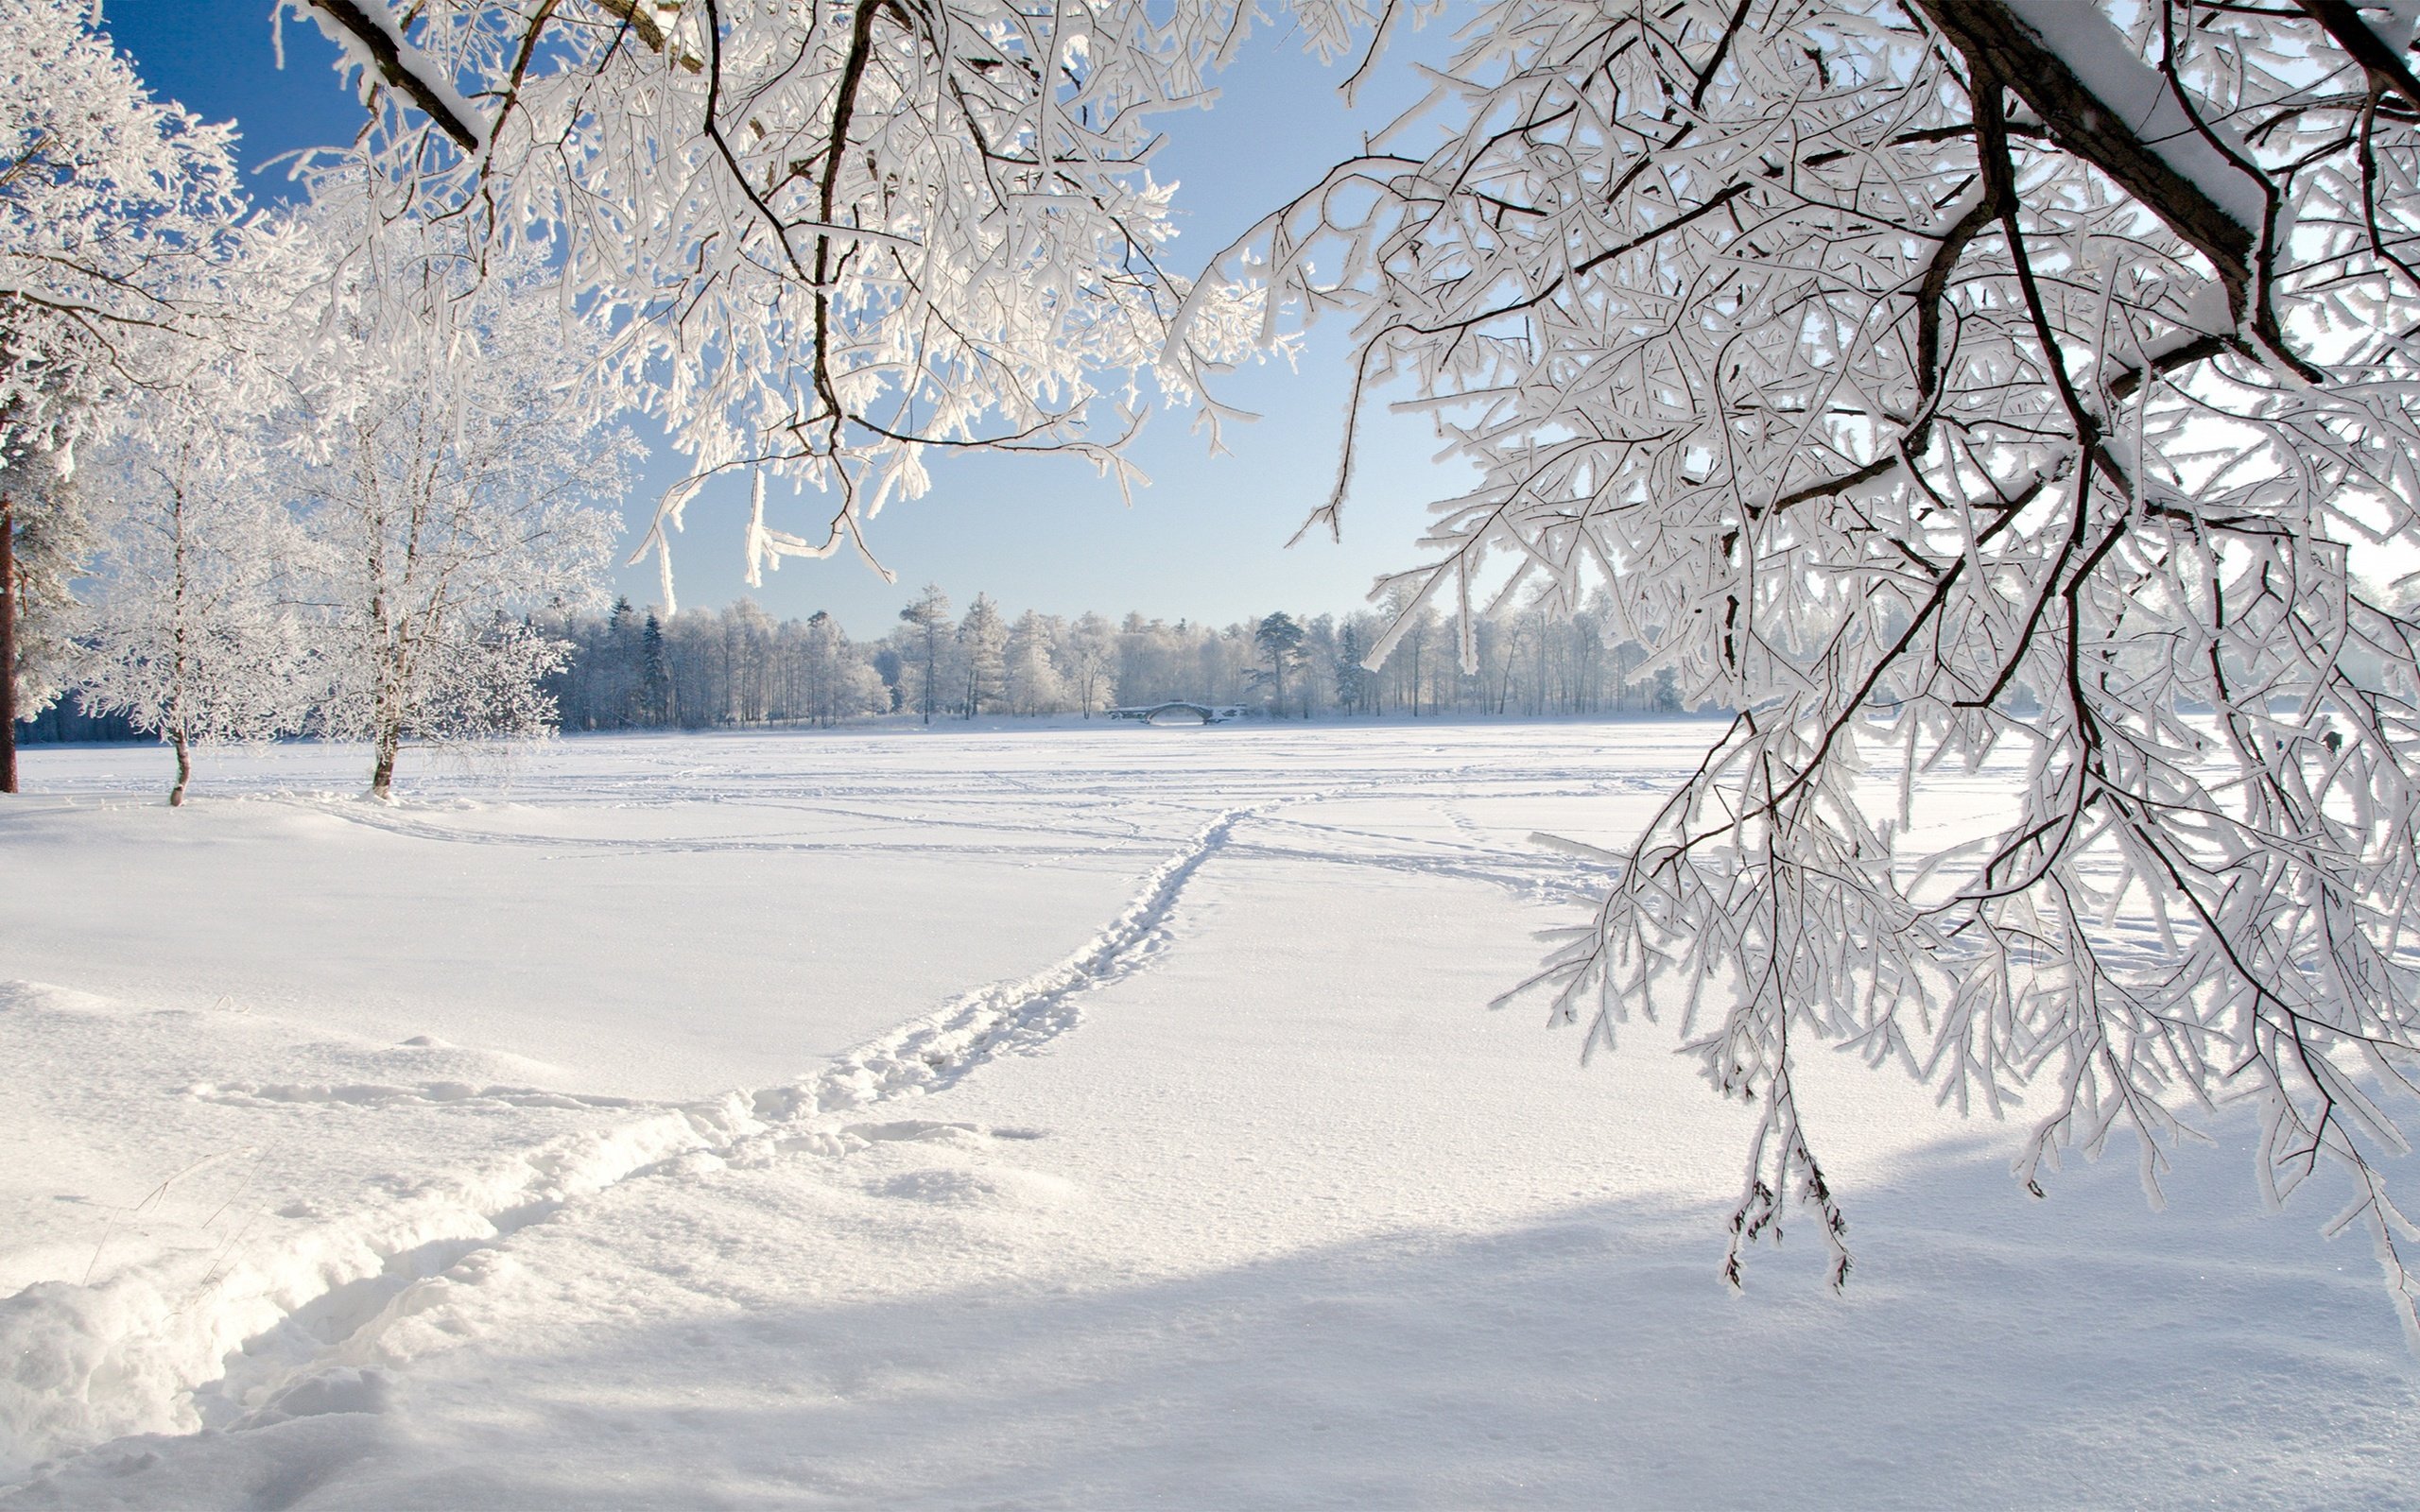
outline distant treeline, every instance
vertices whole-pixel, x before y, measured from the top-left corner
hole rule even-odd
[[[827,613],[779,621],[746,598],[725,609],[660,616],[620,600],[610,612],[536,618],[533,627],[570,645],[567,662],[544,682],[562,730],[716,728],[786,723],[834,724],[873,714],[905,713],[934,719],[1078,713],[1183,699],[1242,707],[1272,717],[1515,716],[1678,712],[1679,702],[1668,674],[1633,681],[1643,653],[1610,637],[1602,611],[1498,613],[1475,626],[1478,671],[1465,675],[1458,663],[1453,625],[1440,616],[1416,620],[1377,672],[1359,665],[1392,619],[1379,611],[1299,617],[1281,612],[1224,626],[1088,613],[1074,619],[1028,611],[1011,621],[981,594],[959,617],[939,589],[928,589],[882,640],[852,641]],[[73,694],[18,730],[23,744],[147,739],[121,716],[90,713]]]
[[[139,730],[124,713],[96,713],[87,709],[81,693],[71,690],[34,718],[17,722],[16,729],[19,745],[43,744],[120,742],[153,738],[149,732]]]
[[[1417,619],[1376,672],[1359,665],[1391,620],[1380,612],[1299,617],[1281,612],[1223,627],[1090,613],[1072,619],[1028,611],[1010,621],[982,594],[959,617],[941,590],[928,588],[886,638],[854,642],[825,614],[779,622],[752,602],[663,617],[619,602],[610,613],[541,620],[539,627],[572,644],[570,662],[548,684],[564,730],[659,728],[699,729],[786,722],[829,725],[870,713],[907,713],[932,719],[1081,713],[1180,699],[1242,706],[1274,716],[1495,716],[1676,712],[1680,704],[1669,675],[1633,681],[1643,653],[1610,638],[1602,611],[1503,613],[1477,624],[1478,672],[1460,669],[1452,625],[1441,618]]]

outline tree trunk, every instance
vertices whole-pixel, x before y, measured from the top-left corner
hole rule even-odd
[[[399,731],[383,727],[376,737],[371,797],[381,801],[391,801],[391,783],[399,747]]]
[[[183,806],[191,773],[191,765],[189,744],[183,730],[180,728],[173,732],[172,741],[177,765],[177,777],[169,798],[170,807]]]
[[[0,494],[0,794],[18,793],[16,737],[15,662],[16,578],[13,556],[13,501]]]

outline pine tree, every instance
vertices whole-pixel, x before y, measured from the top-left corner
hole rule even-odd
[[[1368,647],[1368,640],[1357,618],[1348,618],[1338,627],[1334,669],[1336,694],[1340,707],[1351,713],[1360,713],[1372,675],[1362,665]]]
[[[674,690],[662,622],[652,610],[647,615],[641,634],[641,675],[637,696],[639,722],[648,728],[659,728],[670,722],[673,711]]]
[[[1300,623],[1285,612],[1272,612],[1258,623],[1253,638],[1267,665],[1266,679],[1272,691],[1272,712],[1283,717],[1289,676],[1300,662],[1305,633]]]

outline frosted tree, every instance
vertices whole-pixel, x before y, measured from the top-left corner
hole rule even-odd
[[[0,719],[26,718],[42,712],[62,692],[74,671],[77,637],[84,625],[84,610],[74,591],[101,535],[90,490],[70,471],[74,454],[65,448],[33,447],[0,467],[0,574],[5,576],[5,591],[0,591],[0,654],[9,668],[8,697],[0,700]],[[0,791],[15,792],[13,730],[0,731]]]
[[[112,527],[96,571],[102,586],[78,677],[88,701],[126,714],[171,745],[177,764],[170,806],[184,803],[196,744],[270,738],[301,729],[313,693],[293,570],[301,541],[276,486],[278,460],[265,452],[262,428],[233,422],[234,396],[188,387],[141,403],[125,438],[107,446],[86,487],[108,497]]]
[[[1012,713],[1033,714],[1063,709],[1068,696],[1052,653],[1061,637],[1064,623],[1028,610],[1010,628],[1005,653],[1003,698]]]
[[[326,321],[343,339],[311,344],[295,381],[302,395],[291,445],[303,466],[299,485],[330,627],[321,647],[330,681],[318,719],[328,733],[372,744],[371,794],[388,799],[404,740],[534,736],[550,727],[554,710],[540,682],[561,664],[564,644],[527,622],[533,610],[583,608],[600,600],[615,520],[599,503],[619,497],[635,447],[626,435],[607,429],[578,384],[584,355],[538,287],[539,271],[479,273],[474,257],[452,243],[453,229],[407,218],[360,228],[377,215],[365,201],[327,198],[313,211],[331,245],[350,249],[327,290]]]
[[[211,276],[231,255],[239,237],[242,210],[229,125],[206,125],[174,104],[156,101],[95,26],[98,9],[81,0],[0,0],[0,25],[10,43],[0,62],[0,460],[41,450],[65,451],[100,418],[106,401],[173,376],[186,353],[178,336],[217,331],[228,316]]]
[[[0,590],[0,792],[15,790],[13,721],[43,707],[60,685],[60,651],[73,639],[71,585],[92,534],[72,480],[75,443],[108,420],[111,404],[128,391],[172,381],[186,357],[186,338],[226,316],[210,278],[237,235],[241,207],[228,126],[206,126],[174,105],[156,102],[96,27],[98,9],[83,0],[0,0],[0,542],[16,566]]]
[[[961,715],[969,720],[997,701],[1006,691],[1009,627],[989,596],[978,593],[956,630],[964,678]]]
[[[830,614],[819,610],[805,622],[802,662],[805,716],[826,728],[857,714],[888,710],[890,697],[880,677],[856,647],[851,644]]]
[[[942,707],[945,675],[955,629],[948,599],[938,585],[928,584],[917,599],[900,610],[901,633],[906,641],[904,665],[913,670],[913,695],[908,700],[927,726]]]
[[[1478,486],[1443,503],[1381,657],[1438,605],[1457,611],[1465,665],[1486,607],[1604,583],[1616,635],[1652,648],[1637,674],[1735,714],[1698,769],[1612,862],[1619,880],[1537,981],[1603,1047],[1628,1014],[1675,1009],[1713,1087],[1759,1109],[1728,1265],[1801,1199],[1844,1277],[1843,1220],[1791,1090],[1799,1057],[1832,1043],[1926,1077],[1958,1107],[2024,1110],[2033,1128],[2018,1178],[2133,1129],[2148,1186],[2194,1105],[2241,1095],[2261,1108],[2260,1187],[2276,1199],[2332,1168],[2346,1191],[2336,1225],[2367,1228],[2409,1328],[2420,1290],[2380,1160],[2405,1151],[2420,1012],[2418,626],[2378,603],[2348,568],[2352,553],[2413,535],[2420,366],[2420,105],[2409,8],[2314,0],[2255,6],[2054,0],[1674,0],[1651,6],[1503,0],[1469,12],[1433,97],[1434,149],[1373,148],[1270,217],[1252,237],[1287,298],[1357,320],[1362,385],[1413,384]],[[1989,838],[1945,849],[1910,841],[1923,774],[1989,762],[2016,775]],[[1334,524],[1351,472],[1352,446],[1315,524]]]
[[[1031,9],[981,0],[755,0],[744,5],[651,0],[285,0],[338,43],[373,114],[364,146],[389,181],[415,203],[459,215],[489,245],[544,244],[576,304],[614,331],[614,369],[669,428],[702,479],[728,469],[772,470],[821,491],[821,512],[802,531],[764,519],[748,535],[750,565],[864,548],[863,524],[888,500],[925,492],[928,452],[971,449],[1073,453],[1125,477],[1121,453],[1151,390],[1193,395],[1203,372],[1245,352],[1262,315],[1241,280],[1201,289],[1164,266],[1170,193],[1147,168],[1162,113],[1207,102],[1205,70],[1235,49],[1256,17],[1252,0]],[[687,490],[675,490],[641,551],[667,555]],[[1312,28],[1314,46],[1341,43],[1346,12],[1322,2]],[[1197,313],[1184,342],[1167,341],[1167,320],[1188,298]]]
[[[1088,612],[1076,621],[1061,644],[1063,674],[1085,717],[1089,718],[1098,708],[1103,707],[1114,685],[1117,662],[1116,631],[1100,614]]]

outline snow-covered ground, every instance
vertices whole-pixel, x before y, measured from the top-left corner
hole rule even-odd
[[[312,746],[211,758],[188,810],[167,811],[157,750],[33,750],[0,826],[0,1504],[33,1506],[731,1506],[1032,1507],[2411,1504],[2420,1477],[2420,1393],[2364,1245],[2317,1239],[2318,1206],[2261,1215],[2236,1125],[2180,1156],[2169,1212],[2149,1212],[2123,1155],[2024,1199],[2003,1173],[2014,1127],[1956,1122],[1901,1081],[1826,1060],[1801,1090],[1851,1215],[1858,1268],[1844,1297],[1826,1292],[1815,1244],[1759,1251],[1737,1297],[1716,1279],[1743,1129],[1651,1028],[1590,1070],[1531,1008],[1485,1011],[1586,896],[1586,872],[1528,834],[1618,839],[1709,733],[1691,723],[1156,729],[1063,727],[563,740],[510,771],[419,771],[396,807],[360,801],[361,754]],[[1990,773],[1932,794],[1942,823],[1994,800]]]

